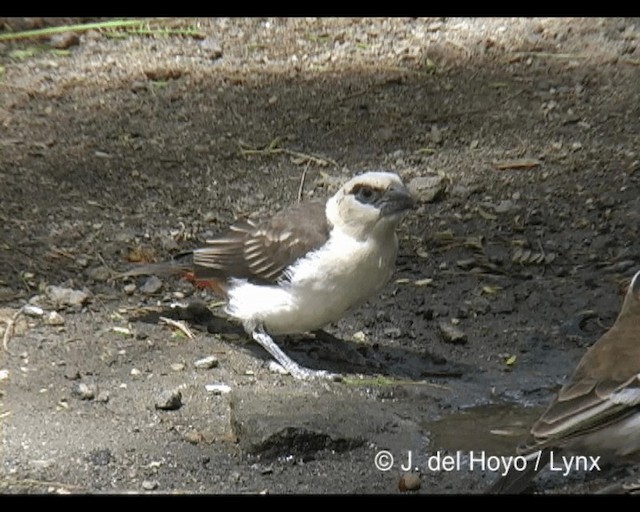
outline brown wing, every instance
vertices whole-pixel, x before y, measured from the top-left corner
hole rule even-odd
[[[328,238],[330,227],[327,221],[325,211],[325,204],[322,200],[298,204],[277,214],[269,220],[258,223],[250,220],[234,224],[229,231],[207,242],[207,246],[193,251],[196,279],[215,279],[242,278],[261,283],[274,283],[283,277],[285,269],[302,256],[324,244]]]
[[[560,446],[573,439],[621,420],[629,415],[637,412],[640,407],[640,353],[640,331],[637,324],[640,319],[640,304],[638,291],[640,281],[638,273],[627,295],[615,324],[587,352],[579,363],[570,380],[560,391],[555,399],[531,430],[533,438],[528,448],[538,449],[544,446]]]
[[[608,426],[638,412],[640,399],[640,383],[635,376],[625,383],[603,382],[581,383],[581,390],[577,395],[575,385],[568,389],[563,388],[557,398],[534,425],[531,430],[532,438],[520,452],[528,452],[547,447],[561,447],[572,440]]]

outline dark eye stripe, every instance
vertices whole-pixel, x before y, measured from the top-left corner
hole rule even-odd
[[[358,201],[363,204],[375,204],[380,198],[383,192],[379,189],[371,187],[364,185],[355,185],[352,190],[351,193],[355,198]]]

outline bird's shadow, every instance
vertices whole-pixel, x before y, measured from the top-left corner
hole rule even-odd
[[[275,339],[276,343],[293,359],[299,364],[307,368],[345,374],[383,375],[392,378],[407,380],[421,380],[427,378],[457,378],[468,372],[469,368],[464,365],[448,361],[443,357],[432,354],[427,350],[417,351],[401,347],[386,345],[382,343],[360,343],[339,338],[323,330],[307,334],[280,336]],[[222,339],[233,337],[249,339],[242,326],[224,317],[215,315],[203,302],[195,301],[184,307],[163,307],[147,310],[129,318],[129,320],[155,324],[159,322],[161,317],[184,322],[195,329],[223,336]],[[242,349],[249,350],[258,358],[270,360],[271,356],[264,351],[258,343],[243,344]]]

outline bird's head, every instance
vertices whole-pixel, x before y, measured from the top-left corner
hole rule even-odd
[[[340,190],[328,200],[326,210],[328,220],[334,226],[359,239],[378,234],[383,235],[394,230],[407,211],[414,207],[414,201],[409,192],[397,175],[389,172],[368,172],[355,177],[342,186]]]

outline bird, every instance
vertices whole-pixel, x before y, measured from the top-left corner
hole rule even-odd
[[[516,450],[527,462],[517,470],[512,470],[495,481],[486,492],[493,494],[516,494],[524,491],[536,474],[548,464],[555,464],[559,467],[571,459],[583,469],[601,469],[600,464],[615,462],[640,460],[640,270],[631,279],[618,315],[612,327],[603,334],[584,354],[567,382],[562,387],[543,413],[530,429],[529,439]]]
[[[181,254],[169,262],[143,265],[123,273],[117,277],[174,273],[188,274],[198,284],[208,286],[226,299],[226,314],[241,323],[246,332],[257,342],[295,379],[336,378],[336,374],[303,367],[286,355],[274,341],[272,336],[312,332],[340,319],[346,312],[357,307],[379,292],[388,282],[393,274],[399,245],[396,231],[401,220],[415,205],[415,200],[396,172],[372,171],[357,175],[343,184],[335,194],[328,199],[299,202],[265,220],[238,220],[224,232],[206,241],[203,247]]]

